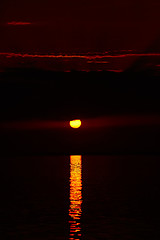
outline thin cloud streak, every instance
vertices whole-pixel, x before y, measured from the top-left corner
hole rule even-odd
[[[122,54],[118,54],[114,55],[110,54],[96,55],[76,55],[58,54],[59,55],[51,54],[31,54],[13,53],[0,53],[0,56],[4,56],[8,58],[16,57],[29,58],[52,58],[59,59],[57,58],[72,59],[77,58],[81,59],[92,60],[100,59],[111,58],[118,58],[135,57],[160,57],[160,53],[140,53]]]
[[[26,25],[31,25],[33,23],[29,22],[19,22],[13,21],[11,22],[7,22],[7,25],[17,26]]]
[[[121,69],[110,69],[112,70],[108,69],[107,71],[119,73],[123,72],[123,70]]]
[[[106,61],[87,61],[87,63],[98,63],[103,64],[104,63],[105,64],[110,62]]]

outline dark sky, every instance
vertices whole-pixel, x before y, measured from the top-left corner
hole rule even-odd
[[[67,1],[62,0],[56,1],[47,0],[43,1],[37,0],[2,0],[0,4],[0,29],[1,33],[0,48],[1,52],[8,51],[12,52],[14,51],[33,52],[37,51],[41,52],[70,51],[80,52],[87,51],[99,51],[119,49],[132,49],[145,50],[157,37],[159,32],[160,14],[159,16],[160,0],[150,0],[146,1],[140,0],[114,0],[110,1],[104,0],[93,0],[77,1],[73,0]],[[15,26],[13,25],[7,25],[7,23],[12,21],[19,22],[30,22],[30,25]]]

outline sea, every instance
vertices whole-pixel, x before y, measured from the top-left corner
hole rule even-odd
[[[0,215],[0,239],[33,240],[78,240],[82,239],[89,240],[160,240],[160,156],[154,155],[136,155],[61,155],[45,156],[5,157],[1,158],[0,177],[0,190],[1,194]]]

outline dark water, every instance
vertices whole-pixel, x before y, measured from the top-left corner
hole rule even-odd
[[[32,157],[8,159],[1,159],[0,175],[1,179],[0,232],[0,239],[18,239],[29,240],[54,239],[58,240],[63,239],[85,239],[89,240],[102,239],[127,239],[140,240],[145,239],[160,240],[160,177],[159,172],[160,168],[160,157],[156,156],[89,156],[64,156],[42,157]]]

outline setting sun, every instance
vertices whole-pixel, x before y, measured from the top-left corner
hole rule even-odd
[[[70,121],[70,126],[73,128],[79,128],[81,125],[81,120],[77,119],[75,120]]]

